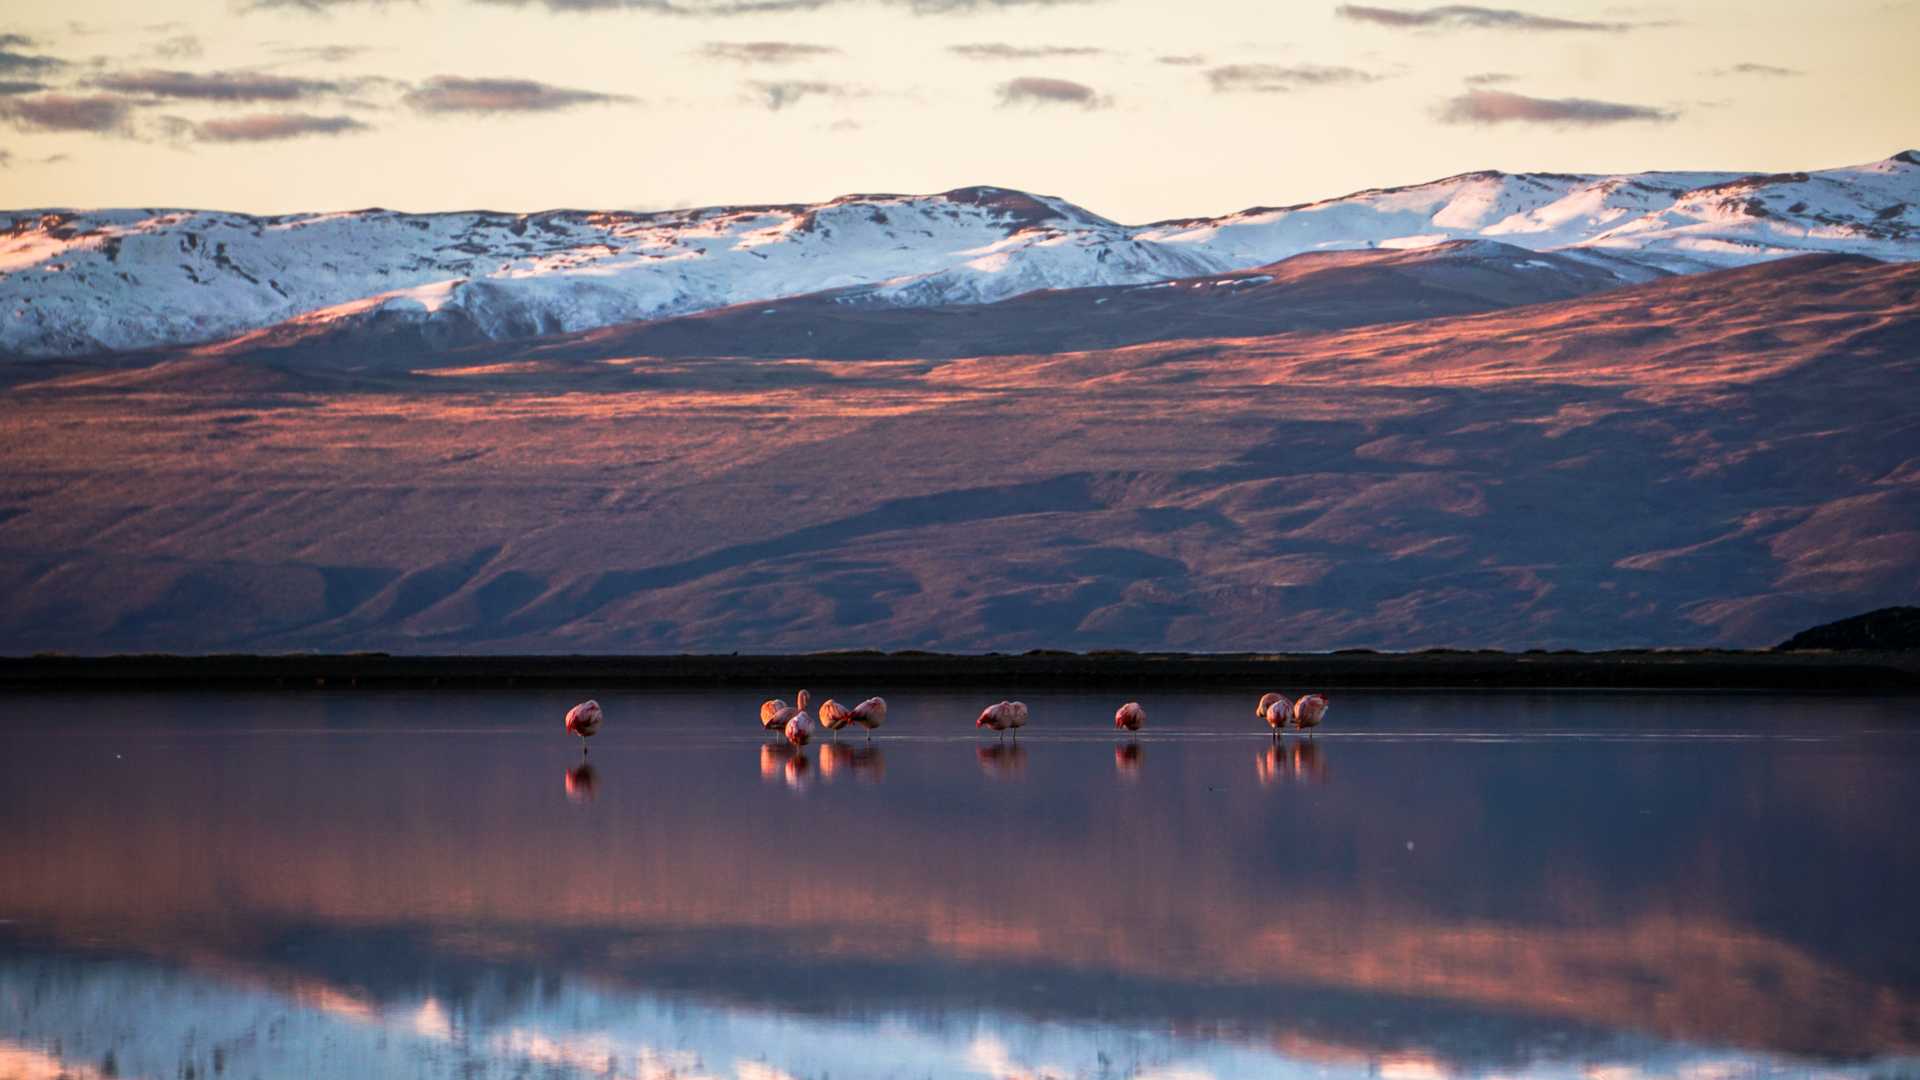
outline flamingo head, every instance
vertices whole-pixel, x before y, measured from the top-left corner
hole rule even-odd
[[[802,689],[797,693],[795,709],[803,711],[806,710],[810,703],[810,695],[807,690]]]

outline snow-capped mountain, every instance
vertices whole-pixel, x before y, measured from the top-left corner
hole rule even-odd
[[[462,336],[506,339],[577,330],[859,286],[847,299],[907,306],[986,303],[1041,289],[1137,284],[1251,268],[1316,249],[1411,248],[1475,237],[1615,265],[1620,259],[1683,274],[1813,251],[1859,253],[1890,260],[1920,260],[1920,153],[1909,151],[1873,164],[1811,173],[1764,175],[1659,172],[1613,176],[1483,172],[1285,208],[1259,208],[1221,217],[1124,226],[1055,198],[981,186],[927,196],[857,195],[822,204],[711,208],[657,213],[591,212],[405,214],[383,210],[271,217],[189,210],[15,211],[0,238],[0,352],[30,356],[67,356],[217,341],[298,319],[310,323],[377,317],[456,325]]]

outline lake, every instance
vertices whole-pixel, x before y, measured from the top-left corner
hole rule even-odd
[[[847,702],[886,693],[888,725],[789,753],[758,729],[759,691],[25,695],[0,698],[0,1077],[580,1077],[783,1078],[1436,1076],[1895,1075],[1920,1073],[1920,724],[1920,698],[1746,694],[1339,693],[1319,734],[1274,741],[1251,715],[1256,693],[1109,694],[812,687]],[[978,708],[1008,695],[1028,701],[1034,720],[1017,740],[974,731]],[[607,719],[587,758],[560,726],[567,706],[597,695]],[[1114,737],[1113,708],[1137,696],[1150,716],[1138,737]]]

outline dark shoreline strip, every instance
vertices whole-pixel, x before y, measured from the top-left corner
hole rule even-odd
[[[37,656],[0,658],[0,690],[155,690],[461,687],[685,687],[855,681],[886,686],[991,685],[1033,687],[1104,685],[1205,688],[1213,687],[1611,689],[1920,692],[1920,652],[1649,651],[1606,652],[1463,652],[1288,654],[1063,653],[985,654],[842,652],[793,655],[571,656],[423,656],[378,654]]]

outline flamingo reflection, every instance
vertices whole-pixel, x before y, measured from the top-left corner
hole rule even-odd
[[[989,777],[997,779],[1010,779],[1020,776],[1025,770],[1027,750],[1017,744],[1003,743],[992,743],[977,748],[977,756],[982,769]]]
[[[1116,771],[1124,779],[1137,779],[1143,762],[1143,749],[1137,741],[1130,741],[1115,748]]]
[[[1256,768],[1262,787],[1289,781],[1301,781],[1313,783],[1325,783],[1326,775],[1320,747],[1316,742],[1297,742],[1269,747],[1256,758]]]
[[[810,781],[811,761],[795,746],[783,741],[761,745],[759,755],[761,780],[768,783],[779,782],[794,790],[803,790]]]
[[[583,804],[592,801],[595,796],[595,786],[597,782],[597,774],[592,764],[584,762],[566,771],[564,781],[565,794],[570,801]]]
[[[835,743],[827,743],[822,746],[820,752],[820,769],[823,779],[831,782],[844,773],[866,780],[878,781],[884,777],[884,759],[880,750],[870,746],[851,747]]]

